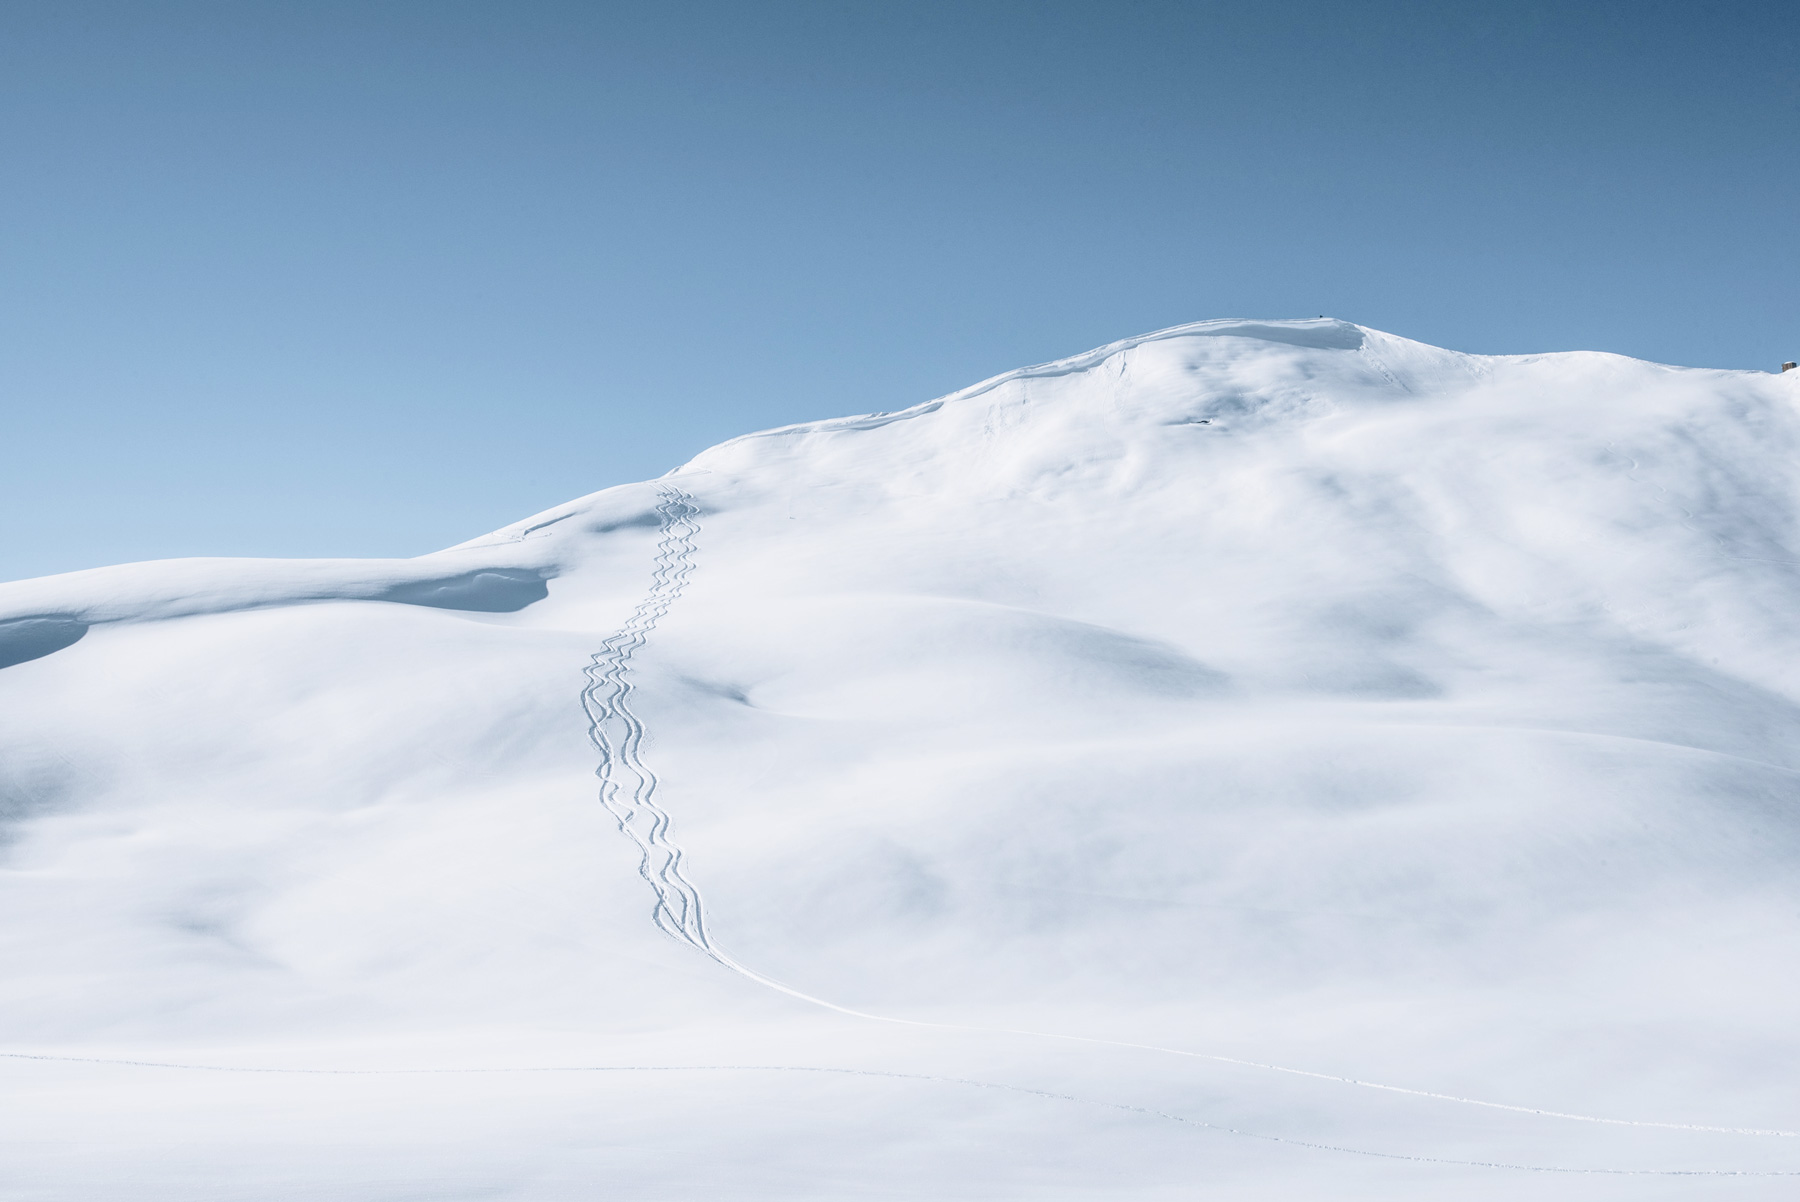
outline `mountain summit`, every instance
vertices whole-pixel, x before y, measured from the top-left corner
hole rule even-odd
[[[1800,1168],[1794,997],[1800,981],[1800,376],[1685,369],[1594,353],[1473,357],[1328,320],[1197,322],[1004,375],[908,410],[789,426],[726,441],[658,480],[608,489],[437,554],[401,561],[165,560],[0,585],[0,1066],[13,1141],[0,1180],[27,1198],[169,1197],[842,1198],[1680,1198],[1706,1177],[1733,1199],[1788,1197]]]

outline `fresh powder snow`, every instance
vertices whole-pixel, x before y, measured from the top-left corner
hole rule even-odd
[[[1682,369],[1596,353],[1474,357],[1328,319],[1190,324],[1002,376],[912,409],[762,431],[718,445],[662,479],[608,489],[460,546],[409,561],[174,560],[0,584],[0,1195],[17,1200],[784,1199],[1791,1199],[1800,1181],[1800,375]]]

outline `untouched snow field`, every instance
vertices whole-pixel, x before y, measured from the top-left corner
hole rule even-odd
[[[911,410],[765,431],[719,445],[661,480],[609,489],[459,547],[409,561],[170,561],[0,585],[0,1190],[10,1200],[1104,1199],[1792,1199],[1800,1184],[1800,376],[1671,368],[1604,354],[1471,357],[1328,320],[1192,324],[1005,376]]]

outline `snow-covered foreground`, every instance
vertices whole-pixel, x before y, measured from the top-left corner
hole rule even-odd
[[[1013,374],[909,411],[774,430],[725,443],[661,480],[607,490],[447,552],[408,561],[174,561],[0,585],[0,1194],[9,1199],[1259,1199],[1787,1199],[1800,1189],[1800,638],[1800,377],[1677,369],[1598,354],[1476,358],[1327,320],[1199,323]]]

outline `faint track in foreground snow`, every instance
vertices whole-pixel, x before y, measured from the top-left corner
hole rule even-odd
[[[1800,1177],[1800,1170],[1656,1169],[1538,1165],[1498,1161],[1467,1160],[1368,1150],[1246,1130],[1149,1107],[1109,1101],[1014,1084],[929,1074],[831,1066],[748,1064],[680,1065],[596,1065],[364,1069],[239,1066],[6,1052],[0,1052],[0,1059],[260,1075],[337,1076],[373,1076],[609,1073],[704,1073],[749,1072],[834,1075],[952,1085],[1009,1093],[1162,1119],[1219,1133],[1306,1149],[1439,1166],[1496,1169],[1549,1174],[1680,1177]]]
[[[589,665],[583,703],[590,725],[590,738],[600,756],[601,801],[641,851],[640,873],[658,896],[653,916],[658,928],[745,978],[810,1004],[864,1020],[930,1029],[1048,1039],[1148,1051],[1425,1099],[1543,1118],[1615,1126],[1743,1136],[1800,1137],[1800,1132],[1765,1128],[1745,1128],[1614,1118],[1483,1100],[1216,1054],[1088,1036],[901,1018],[855,1010],[806,993],[746,967],[722,951],[707,935],[701,893],[682,873],[682,851],[669,836],[672,818],[655,800],[658,779],[641,760],[644,726],[630,707],[632,658],[684,590],[694,567],[698,509],[691,496],[670,483],[660,486],[662,533],[650,590],[622,629],[608,639]],[[1312,1148],[1432,1163],[1559,1172],[1593,1172],[1638,1175],[1759,1175],[1734,1171],[1542,1169],[1530,1166],[1371,1152],[1269,1136],[1254,1136]]]

